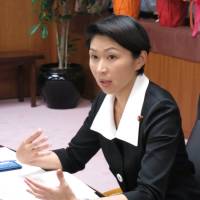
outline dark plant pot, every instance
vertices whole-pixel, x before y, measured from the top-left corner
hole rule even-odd
[[[57,67],[57,63],[53,63],[51,64],[46,64],[41,67],[38,81],[39,83],[40,91],[42,96],[46,102],[49,108],[62,109],[72,108],[76,107],[80,98],[80,93],[82,93],[84,89],[84,78],[83,71],[81,66],[77,64],[72,64],[66,69],[58,69]]]

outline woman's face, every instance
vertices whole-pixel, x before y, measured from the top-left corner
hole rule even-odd
[[[143,66],[139,66],[138,69],[138,64],[137,59],[133,58],[133,57],[130,51],[121,46],[116,42],[109,37],[100,35],[96,35],[92,40],[90,45],[89,54],[89,63],[91,71],[97,83],[102,90],[106,93],[112,94],[116,96],[118,95],[129,94],[132,88],[133,83],[136,77],[136,71]]]

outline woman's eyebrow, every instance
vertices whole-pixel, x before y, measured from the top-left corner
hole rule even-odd
[[[89,51],[97,51],[95,49],[91,48],[90,47]]]
[[[102,50],[104,50],[104,51],[117,50],[118,50],[118,49],[114,47],[110,47]],[[90,48],[89,51],[98,51],[96,49]]]

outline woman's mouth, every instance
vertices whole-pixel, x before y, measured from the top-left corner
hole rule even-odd
[[[112,82],[111,80],[100,80],[99,82],[102,87],[106,88],[111,86]]]

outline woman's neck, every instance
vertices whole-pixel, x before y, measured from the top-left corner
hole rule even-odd
[[[120,94],[116,94],[115,96],[114,107],[114,117],[116,128],[118,127],[119,123],[125,108],[127,102],[132,89],[133,85],[135,81],[135,78],[132,83],[125,89]]]
[[[121,105],[117,106],[119,105],[115,102],[117,101],[115,99],[114,108],[114,119],[116,128],[118,128],[119,123],[122,116],[122,115],[124,108],[124,107],[119,106]]]

